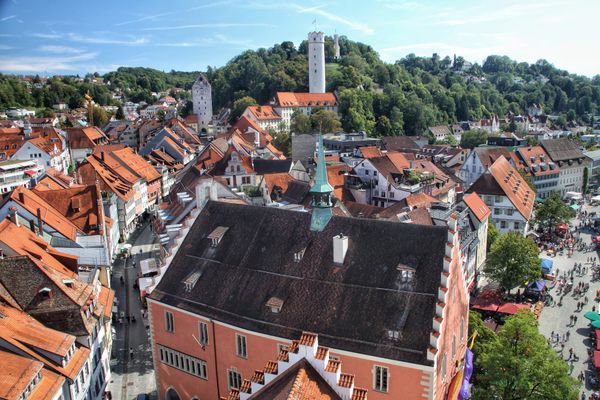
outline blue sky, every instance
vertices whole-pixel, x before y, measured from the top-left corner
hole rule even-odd
[[[315,26],[330,36],[335,32],[374,47],[385,61],[392,62],[410,53],[427,56],[435,52],[441,55],[463,55],[467,60],[481,62],[488,54],[503,54],[520,61],[533,62],[543,57],[560,68],[588,76],[600,74],[600,0],[447,0],[293,1],[237,0],[198,0],[140,1],[114,0],[92,1],[50,0],[0,0],[0,71],[7,73],[73,74],[97,71],[103,73],[124,66],[146,66],[168,71],[172,69],[188,71],[205,70],[207,66],[221,66],[245,49],[256,49],[289,40],[299,44]]]

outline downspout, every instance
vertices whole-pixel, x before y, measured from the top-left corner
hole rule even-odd
[[[215,374],[217,386],[217,398],[221,399],[220,392],[220,388],[218,374],[217,353],[217,345],[215,331],[215,325],[213,320],[211,318],[210,322],[211,322],[213,341],[213,347],[214,349],[213,354],[214,356]]]

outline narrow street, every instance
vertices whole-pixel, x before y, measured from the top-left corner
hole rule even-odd
[[[592,310],[595,305],[597,312],[599,303],[594,300],[596,291],[600,286],[600,281],[591,282],[592,275],[591,271],[586,274],[574,274],[574,288],[581,282],[589,284],[589,290],[582,297],[575,297],[572,290],[562,299],[562,306],[557,305],[544,307],[539,317],[539,330],[545,337],[550,338],[551,333],[565,335],[569,332],[569,337],[561,353],[561,343],[552,343],[553,348],[568,362],[571,375],[576,378],[583,371],[586,376],[586,382],[583,386],[582,391],[589,395],[592,389],[587,382],[590,375],[590,359],[587,352],[592,347],[591,341],[588,337],[591,332],[590,322],[583,317],[584,312]],[[559,271],[559,275],[571,270],[575,263],[581,263],[590,270],[592,263],[587,259],[596,257],[596,264],[600,258],[596,249],[589,252],[575,251],[572,257],[568,257],[566,253],[552,257],[542,254],[543,258],[551,259],[554,263],[553,272]],[[587,244],[591,243],[591,235],[589,230],[580,233],[583,243]],[[586,204],[583,209],[589,212],[600,212],[600,207],[592,207]],[[549,292],[557,303],[560,298],[556,287]],[[584,302],[587,296],[588,302],[580,311],[576,311],[578,302]],[[569,358],[569,351],[572,347],[574,354],[578,356],[578,361]],[[577,316],[576,324],[572,325],[570,320],[571,316]],[[579,221],[575,219],[571,221],[573,226],[579,226]]]
[[[124,312],[123,324],[115,323],[116,337],[113,343],[111,362],[112,375],[109,386],[113,399],[124,400],[135,399],[138,394],[149,394],[151,398],[157,398],[155,391],[155,382],[149,336],[148,321],[141,316],[143,309],[138,290],[133,287],[139,272],[140,260],[151,257],[154,238],[148,224],[145,223],[131,235],[128,243],[132,244],[131,257],[117,259],[114,265],[111,281],[112,286],[115,290],[118,301],[119,313]],[[127,321],[128,314],[131,318],[135,317],[136,322]],[[133,357],[130,356],[130,349],[133,349]]]

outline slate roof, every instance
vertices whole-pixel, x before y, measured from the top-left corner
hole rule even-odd
[[[278,160],[276,159],[272,160],[268,160],[257,158],[253,162],[254,171],[259,175],[274,173],[285,173],[289,172],[291,167],[292,161],[291,159]]]
[[[304,330],[318,334],[322,345],[353,352],[428,365],[427,354],[443,264],[447,234],[446,227],[429,227],[365,219],[333,216],[322,232],[310,231],[311,214],[274,208],[236,205],[209,201],[194,223],[158,286],[151,295],[152,299],[237,326],[241,328],[290,339],[296,338]],[[334,265],[332,238],[341,232],[349,237],[349,246],[343,265]],[[230,228],[214,249],[207,237],[219,225]],[[401,283],[401,273],[396,267],[403,265],[416,269],[413,283]],[[271,297],[281,298],[285,302],[280,312],[274,315],[265,305]],[[195,270],[203,275],[189,292],[185,289],[183,282]],[[400,330],[400,338],[394,341],[388,337],[388,329]],[[294,262],[294,253],[304,249],[301,262]]]
[[[583,153],[576,142],[565,138],[560,138],[558,139],[550,139],[541,141],[542,146],[547,153],[554,162],[582,159],[585,157]]]

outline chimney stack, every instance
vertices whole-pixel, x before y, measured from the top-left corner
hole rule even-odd
[[[20,225],[17,212],[17,208],[15,207],[10,207],[9,212],[9,218],[18,228]]]
[[[334,263],[339,265],[343,264],[348,248],[348,237],[341,233],[333,237],[333,259]]]
[[[39,235],[42,236],[43,236],[43,227],[44,225],[41,213],[41,208],[37,208],[37,215],[38,223]]]

